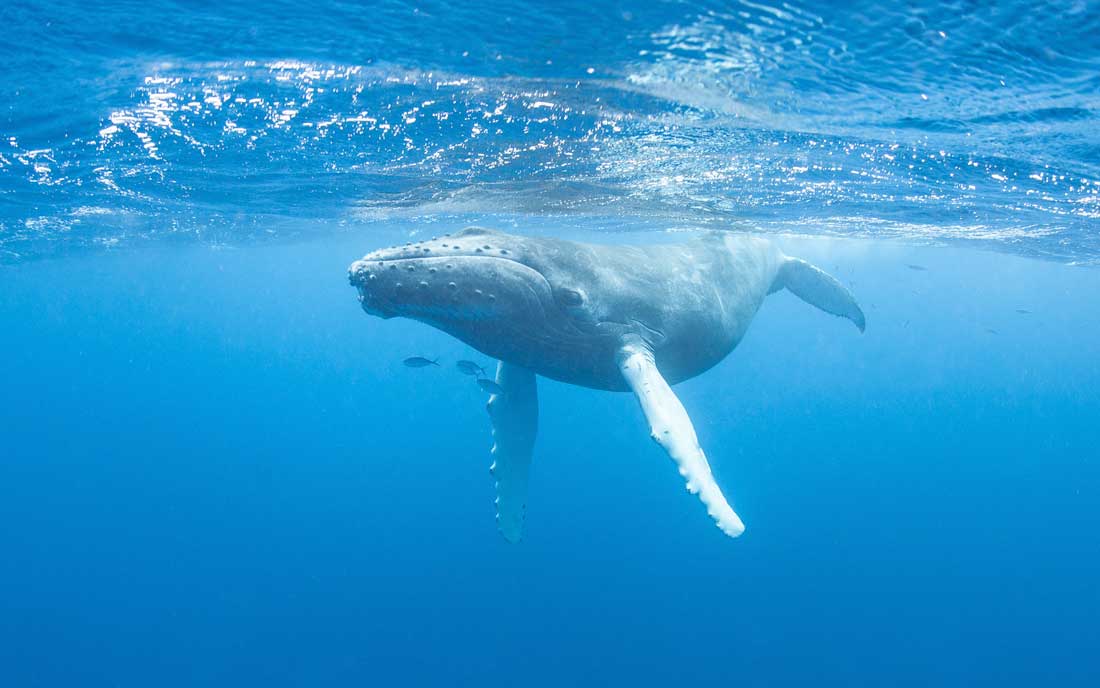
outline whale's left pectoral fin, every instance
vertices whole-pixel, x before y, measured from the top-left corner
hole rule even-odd
[[[687,487],[690,492],[697,494],[720,529],[731,537],[738,537],[744,530],[744,524],[727,502],[714,479],[705,456],[699,444],[692,423],[683,406],[657,368],[652,351],[640,344],[628,344],[619,351],[618,360],[624,379],[635,394],[650,425],[653,439],[661,445],[678,466],[680,474],[687,480]]]
[[[499,532],[511,543],[521,540],[526,506],[529,470],[538,422],[537,382],[535,374],[527,369],[501,361],[498,365],[495,381],[503,391],[490,397],[487,407],[492,422],[494,442],[490,471],[494,478],[496,489],[496,515]]]
[[[781,266],[773,285],[773,291],[785,288],[806,302],[828,313],[849,319],[858,328],[861,333],[865,331],[866,319],[864,314],[854,297],[838,280],[815,266],[803,260],[787,257]]]

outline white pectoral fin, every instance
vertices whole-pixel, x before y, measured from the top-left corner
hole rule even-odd
[[[533,371],[500,361],[497,369],[495,381],[504,392],[490,397],[487,407],[492,422],[494,442],[490,471],[495,480],[497,521],[500,532],[510,543],[521,540],[527,499],[529,470],[538,422],[537,381]]]
[[[699,497],[720,529],[731,537],[738,537],[744,530],[744,524],[727,502],[714,479],[687,412],[657,368],[651,351],[644,346],[629,344],[619,352],[619,364],[625,380],[635,394],[650,425],[652,436],[666,451],[677,465],[680,473],[687,481],[688,490]]]
[[[786,258],[777,275],[774,288],[785,288],[806,302],[828,313],[849,319],[862,332],[866,329],[866,317],[852,294],[836,279],[810,263],[796,258]]]

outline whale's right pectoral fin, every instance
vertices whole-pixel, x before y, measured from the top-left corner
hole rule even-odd
[[[650,425],[653,439],[661,445],[677,465],[680,473],[687,481],[688,490],[699,497],[720,529],[731,537],[738,537],[744,530],[744,524],[727,502],[714,479],[691,422],[683,406],[657,368],[652,351],[640,344],[628,344],[619,351],[618,360],[624,379],[635,394]]]
[[[538,423],[537,383],[535,374],[527,369],[501,361],[498,365],[495,381],[504,392],[490,396],[487,407],[492,423],[494,441],[490,471],[495,480],[497,521],[499,532],[510,542],[518,542],[522,536],[527,497],[529,470]]]

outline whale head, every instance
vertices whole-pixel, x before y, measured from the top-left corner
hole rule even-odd
[[[349,281],[358,291],[363,311],[382,318],[403,317],[418,320],[448,333],[488,355],[538,369],[573,366],[580,351],[603,346],[607,334],[589,309],[582,281],[570,268],[571,256],[555,254],[556,244],[479,228],[469,228],[448,236],[375,251],[354,262],[349,269]],[[561,362],[555,361],[555,352],[560,352]]]

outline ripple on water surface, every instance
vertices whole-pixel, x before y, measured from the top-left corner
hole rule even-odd
[[[1025,253],[1088,262],[1100,255],[1100,121],[1100,12],[1083,3],[1041,13],[1026,5],[849,4],[841,11],[827,4],[691,3],[637,8],[563,3],[548,7],[507,1],[494,7],[443,2],[418,9],[384,3],[367,17],[340,4],[279,5],[285,14],[171,8],[152,1],[136,15],[131,8],[14,9],[14,31],[29,48],[9,54],[4,138],[0,145],[0,260],[163,239],[239,242],[350,223],[476,220],[502,213],[559,217],[563,223],[623,222],[636,216],[678,227],[696,226],[974,241]],[[154,27],[170,9],[180,30],[167,35]]]

